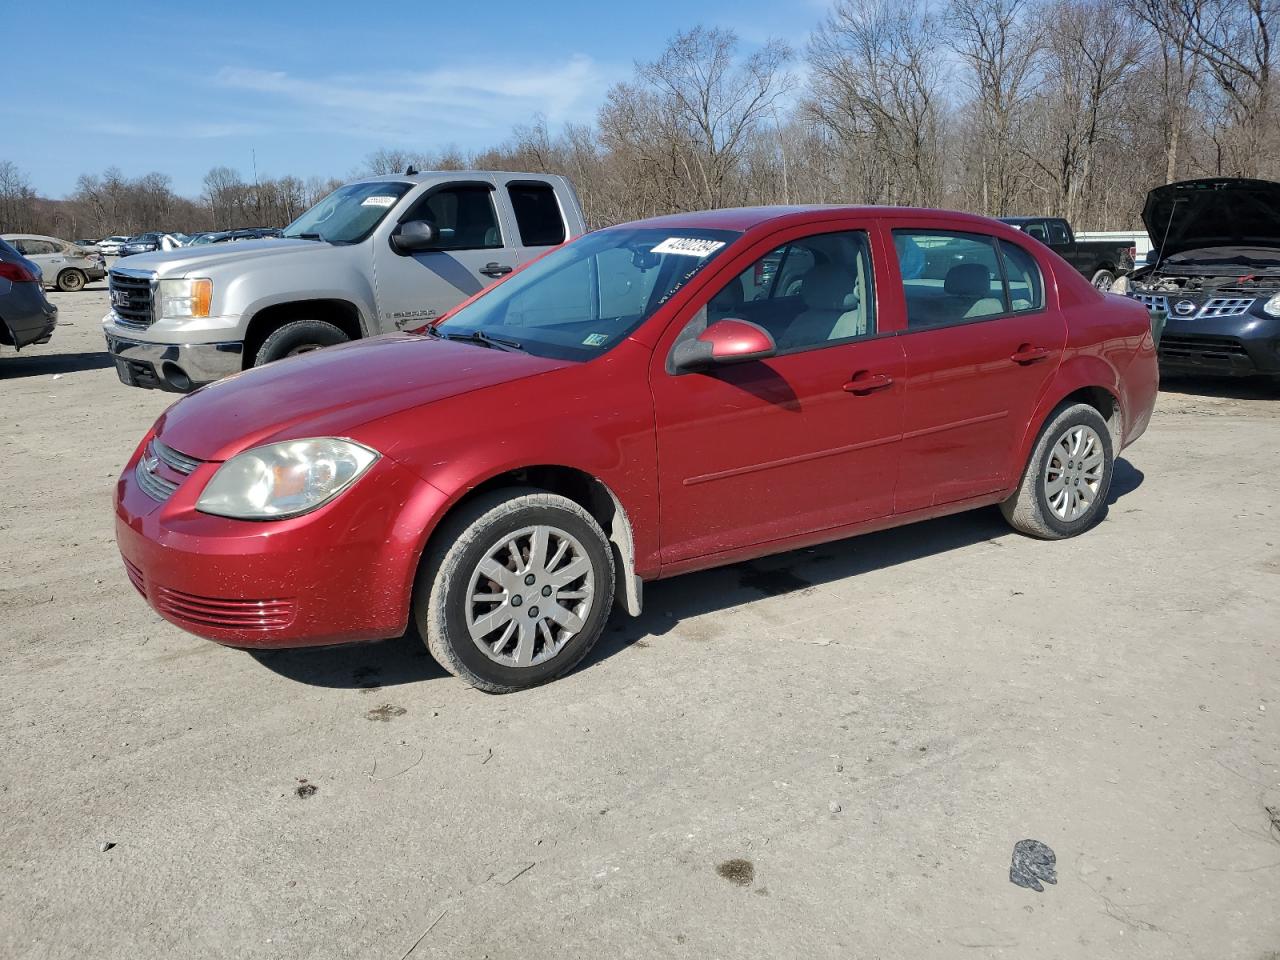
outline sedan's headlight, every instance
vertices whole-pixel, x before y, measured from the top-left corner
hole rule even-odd
[[[1263,307],[1263,311],[1269,315],[1275,317],[1280,316],[1280,294],[1276,294],[1266,301]]]
[[[262,520],[292,517],[314,510],[335,497],[352,484],[379,458],[376,452],[353,441],[335,438],[315,438],[275,443],[251,449],[230,459],[219,468],[197,502],[197,509],[206,513],[240,519]]]
[[[212,280],[203,278],[195,279],[161,279],[158,285],[159,317],[169,319],[204,318],[209,316],[212,293]]]

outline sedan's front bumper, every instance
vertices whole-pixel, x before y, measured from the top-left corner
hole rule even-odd
[[[129,580],[159,615],[187,631],[225,645],[252,648],[315,646],[399,636],[407,626],[410,596],[425,532],[445,505],[447,498],[407,469],[385,456],[348,491],[314,512],[292,519],[252,522],[207,515],[194,509],[199,495],[221,464],[200,461],[189,475],[166,475],[177,486],[165,501],[156,500],[143,489],[136,474],[145,441],[123,470],[116,493],[116,537]]]
[[[243,343],[238,341],[215,343],[182,344],[150,343],[128,339],[108,331],[104,333],[108,350],[114,359],[119,379],[127,385],[184,393],[238,372],[242,369]]]

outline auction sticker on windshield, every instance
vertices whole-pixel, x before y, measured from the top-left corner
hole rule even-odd
[[[725,246],[725,242],[698,238],[686,238],[672,237],[664,240],[656,246],[652,248],[651,252],[657,254],[678,254],[704,258]]]
[[[379,195],[374,195],[365,198],[362,202],[362,206],[390,207],[396,202],[397,198],[393,196]]]

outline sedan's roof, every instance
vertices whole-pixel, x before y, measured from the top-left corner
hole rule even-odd
[[[632,225],[673,228],[729,230],[743,232],[762,226],[802,225],[808,222],[818,223],[838,217],[896,218],[900,217],[922,218],[975,227],[987,231],[1001,222],[993,219],[963,212],[912,207],[833,205],[779,205],[720,209],[667,215],[640,221]]]

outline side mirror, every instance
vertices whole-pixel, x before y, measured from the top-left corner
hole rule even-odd
[[[734,364],[772,357],[777,353],[776,343],[768,331],[756,324],[745,320],[728,318],[713,323],[696,338],[682,342],[673,350],[672,363],[677,373],[701,370],[714,366]]]
[[[402,256],[433,249],[438,245],[440,238],[439,231],[432,222],[424,220],[409,220],[398,225],[391,235],[390,240],[393,249]]]

